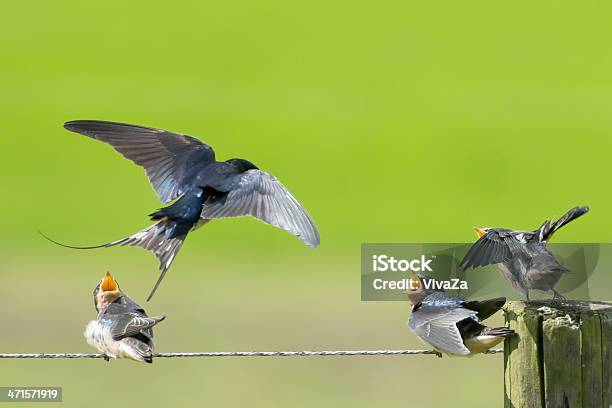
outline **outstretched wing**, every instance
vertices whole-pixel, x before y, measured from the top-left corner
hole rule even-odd
[[[461,321],[468,318],[473,318],[477,315],[476,311],[460,308],[421,307],[411,315],[408,325],[419,337],[436,348],[451,354],[462,355],[470,354],[470,350],[465,345],[457,324]]]
[[[515,243],[513,237],[505,233],[501,233],[496,230],[490,230],[471,246],[461,262],[459,266],[465,270],[471,267],[474,268],[487,265],[500,263],[510,259],[513,253],[513,247],[517,247],[518,242]]]
[[[233,184],[229,186],[229,191],[226,195],[212,201],[204,203],[201,218],[208,219],[235,217],[249,215],[296,235],[311,247],[317,247],[320,242],[319,233],[313,221],[306,210],[298,201],[274,176],[256,169],[252,169],[238,175]]]
[[[165,316],[153,317],[147,317],[138,313],[129,313],[118,316],[114,319],[112,328],[111,329],[111,334],[114,340],[119,340],[127,337],[131,337],[143,333],[165,319]],[[147,337],[152,337],[152,334]]]
[[[96,139],[109,144],[126,158],[143,167],[160,200],[166,204],[182,194],[184,189],[183,180],[187,171],[195,166],[204,166],[215,161],[215,154],[211,147],[197,139],[189,136],[157,129],[112,122],[88,120],[65,122],[64,127],[68,130]]]

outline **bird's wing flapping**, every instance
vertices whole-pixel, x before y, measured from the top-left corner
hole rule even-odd
[[[259,170],[252,169],[238,175],[234,184],[226,195],[220,199],[204,203],[201,218],[208,219],[235,217],[249,215],[296,235],[308,245],[316,248],[320,242],[319,233],[313,221],[306,210],[290,192],[273,176]]]
[[[513,237],[508,234],[501,234],[495,230],[490,230],[471,246],[459,266],[464,269],[473,268],[500,263],[505,261],[511,259],[514,250],[518,249],[519,244]]]
[[[436,348],[452,354],[461,355],[466,355],[471,353],[464,343],[456,323],[468,318],[474,318],[478,312],[462,308],[421,307],[411,315],[408,326],[412,330],[422,339]]]
[[[126,158],[143,167],[155,191],[162,202],[167,203],[179,196],[186,187],[181,184],[186,171],[196,165],[207,165],[215,160],[214,152],[211,147],[197,139],[189,136],[157,129],[119,123],[90,120],[81,120],[64,123],[64,127],[68,130],[96,139],[109,144]]]
[[[165,319],[165,316],[153,317],[147,317],[137,313],[129,313],[117,316],[113,320],[113,325],[111,329],[111,334],[114,340],[119,340],[124,338],[133,336],[146,331]]]

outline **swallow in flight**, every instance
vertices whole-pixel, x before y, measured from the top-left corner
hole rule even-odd
[[[84,249],[118,246],[137,246],[153,252],[160,262],[160,275],[147,300],[151,299],[189,233],[214,219],[245,216],[250,216],[294,234],[310,247],[317,247],[320,242],[319,232],[307,211],[279,180],[270,174],[261,170],[248,160],[234,158],[224,161],[217,161],[212,147],[193,137],[164,130],[119,123],[90,120],[81,120],[64,123],[66,129],[109,144],[126,158],[143,167],[159,199],[169,205],[150,214],[150,218],[155,222],[152,226],[125,238],[98,246],[80,247],[65,245],[46,237],[54,243],[71,248]]]

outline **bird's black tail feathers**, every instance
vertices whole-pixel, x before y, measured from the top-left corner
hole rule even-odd
[[[549,240],[556,231],[565,225],[578,218],[583,215],[589,211],[589,206],[578,206],[571,209],[564,215],[554,222],[546,221],[539,229],[540,233],[541,241],[545,241]]]
[[[125,238],[105,244],[93,246],[73,246],[64,244],[56,241],[48,237],[41,232],[40,234],[49,241],[61,246],[74,249],[85,249],[106,248],[116,246],[127,246],[140,247],[149,251],[153,252],[160,262],[159,270],[160,275],[147,299],[147,302],[152,298],[181,247],[190,229],[194,229],[206,224],[209,220],[201,219],[189,228],[183,233],[184,226],[177,226],[177,222],[167,218],[163,218],[156,223],[145,229]],[[176,233],[180,231],[178,235]]]
[[[491,316],[503,307],[506,301],[505,297],[498,298],[480,301],[468,301],[464,303],[464,307],[474,311],[478,312],[478,317],[480,320],[484,320]]]

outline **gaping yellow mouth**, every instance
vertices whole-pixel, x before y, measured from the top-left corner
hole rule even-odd
[[[100,290],[103,292],[114,291],[118,291],[119,289],[117,282],[115,281],[109,272],[107,272],[101,283]]]
[[[474,228],[476,232],[476,233],[478,236],[480,238],[485,235],[486,235],[487,232],[485,230],[481,228],[476,227]]]
[[[411,277],[411,290],[413,291],[417,291],[419,290],[421,286],[421,282],[419,277],[417,273],[413,271]]]
[[[421,287],[421,281],[417,273],[413,271],[411,275],[410,282],[410,286],[405,290],[401,292],[404,294],[410,296],[415,292],[416,292],[420,291]]]

